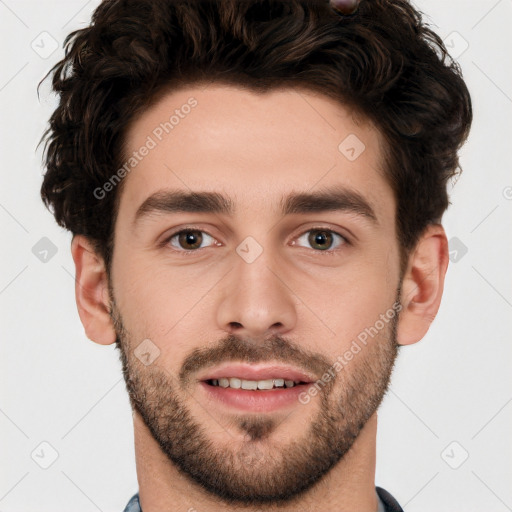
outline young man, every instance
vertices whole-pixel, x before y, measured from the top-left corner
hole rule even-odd
[[[62,97],[50,123],[42,197],[59,223],[73,232],[72,253],[76,268],[76,301],[87,336],[99,344],[117,344],[133,411],[139,493],[131,499],[126,511],[377,511],[402,509],[389,493],[375,485],[377,409],[386,391],[399,346],[415,343],[425,335],[439,308],[448,261],[446,236],[440,221],[448,203],[446,183],[458,168],[458,151],[467,137],[472,117],[470,97],[457,66],[448,59],[442,41],[422,23],[420,16],[406,0],[365,0],[349,15],[323,1],[290,0],[228,1],[113,0],[104,2],[96,9],[91,26],[69,34],[66,57],[54,67],[53,87]]]

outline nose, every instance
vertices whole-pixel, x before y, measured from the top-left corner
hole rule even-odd
[[[287,274],[272,259],[267,256],[267,250],[263,252],[255,261],[249,263],[240,258],[236,260],[232,271],[227,274],[218,307],[217,318],[220,329],[230,334],[236,334],[243,336],[261,338],[272,335],[279,334],[283,335],[293,329],[297,323],[296,297],[287,284]]]

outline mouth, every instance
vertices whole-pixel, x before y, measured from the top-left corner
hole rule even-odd
[[[207,402],[210,406],[214,403],[230,409],[235,409],[254,412],[269,412],[284,408],[290,408],[299,404],[299,395],[306,390],[315,380],[312,376],[298,369],[292,367],[279,365],[266,365],[230,364],[217,367],[207,372],[199,378],[201,386],[207,396]]]
[[[236,377],[223,377],[219,379],[209,379],[204,382],[209,385],[216,387],[247,390],[257,390],[262,391],[283,388],[291,388],[303,384],[307,384],[307,382],[290,380],[282,378],[258,380],[249,380]]]

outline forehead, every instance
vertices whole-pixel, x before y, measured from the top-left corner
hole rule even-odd
[[[280,89],[261,94],[228,85],[212,84],[205,87],[188,87],[165,95],[130,126],[125,139],[126,176],[120,203],[120,213],[133,216],[145,199],[158,190],[203,191],[221,192],[234,200],[236,213],[246,208],[262,209],[278,212],[288,191],[309,192],[334,185],[357,191],[382,215],[394,216],[394,201],[392,191],[384,176],[382,150],[383,140],[378,130],[368,122],[355,119],[349,110],[330,98],[301,89]]]

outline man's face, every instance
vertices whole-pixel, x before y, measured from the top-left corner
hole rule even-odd
[[[378,406],[386,389],[396,355],[396,311],[393,307],[400,295],[400,259],[395,227],[396,206],[391,189],[383,176],[380,133],[368,124],[356,123],[345,108],[325,97],[290,89],[260,95],[217,84],[204,89],[192,87],[166,96],[132,125],[127,137],[127,155],[139,151],[138,161],[125,179],[116,224],[111,277],[114,319],[131,403],[169,460],[202,486],[224,500],[251,503],[291,499],[314,484],[341,460]],[[231,203],[231,212],[207,211],[212,202],[187,200],[178,208],[165,193],[207,192],[221,194]],[[292,194],[317,194],[329,190],[338,191],[338,208],[328,201],[286,200]],[[162,128],[178,108],[172,128]]]

